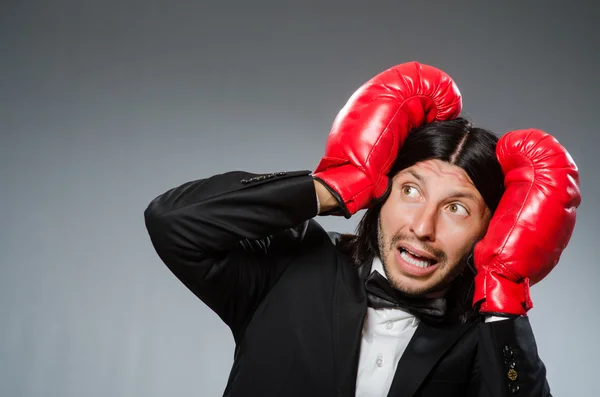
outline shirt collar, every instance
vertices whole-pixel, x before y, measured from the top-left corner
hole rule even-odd
[[[377,256],[375,256],[372,263],[371,272],[376,271],[382,275],[383,277],[387,279],[387,274],[385,273],[383,265],[379,257]]]

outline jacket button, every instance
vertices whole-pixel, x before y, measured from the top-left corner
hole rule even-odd
[[[246,184],[254,182],[258,182],[273,178],[277,176],[282,176],[287,175],[287,172],[279,172],[275,173],[272,173],[258,176],[246,179],[242,179],[240,183]]]
[[[511,389],[511,392],[514,394],[518,393],[520,389],[519,385],[513,385]]]
[[[511,368],[508,372],[507,374],[508,378],[512,381],[515,381],[518,377],[518,372]]]
[[[514,354],[513,349],[508,346],[504,346],[503,350],[503,354],[505,358],[508,358],[513,357]]]

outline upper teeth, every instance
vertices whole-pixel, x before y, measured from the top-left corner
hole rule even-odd
[[[415,259],[406,252],[410,252],[410,254],[418,256],[410,251],[406,250],[405,251],[401,251],[401,257],[408,262],[416,266],[421,267],[427,267],[429,264],[429,262],[425,260],[419,260]]]
[[[415,256],[420,257],[421,257],[421,256],[409,250],[405,249],[406,251]]]

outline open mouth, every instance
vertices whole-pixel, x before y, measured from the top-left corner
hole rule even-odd
[[[400,253],[400,257],[410,264],[411,264],[420,268],[426,268],[432,266],[438,262],[430,256],[422,252],[417,253],[408,249],[404,247],[397,247]]]

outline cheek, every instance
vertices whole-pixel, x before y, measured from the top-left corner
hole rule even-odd
[[[473,245],[478,239],[479,225],[475,226],[469,223],[465,222],[464,223],[445,220],[438,225],[437,237],[440,243],[442,244],[450,262],[454,262],[458,260],[468,253],[472,249]]]
[[[387,203],[382,207],[381,214],[381,225],[384,231],[387,236],[392,235],[401,230],[406,225],[409,223],[411,216],[410,208],[400,203],[390,204],[392,203]]]

